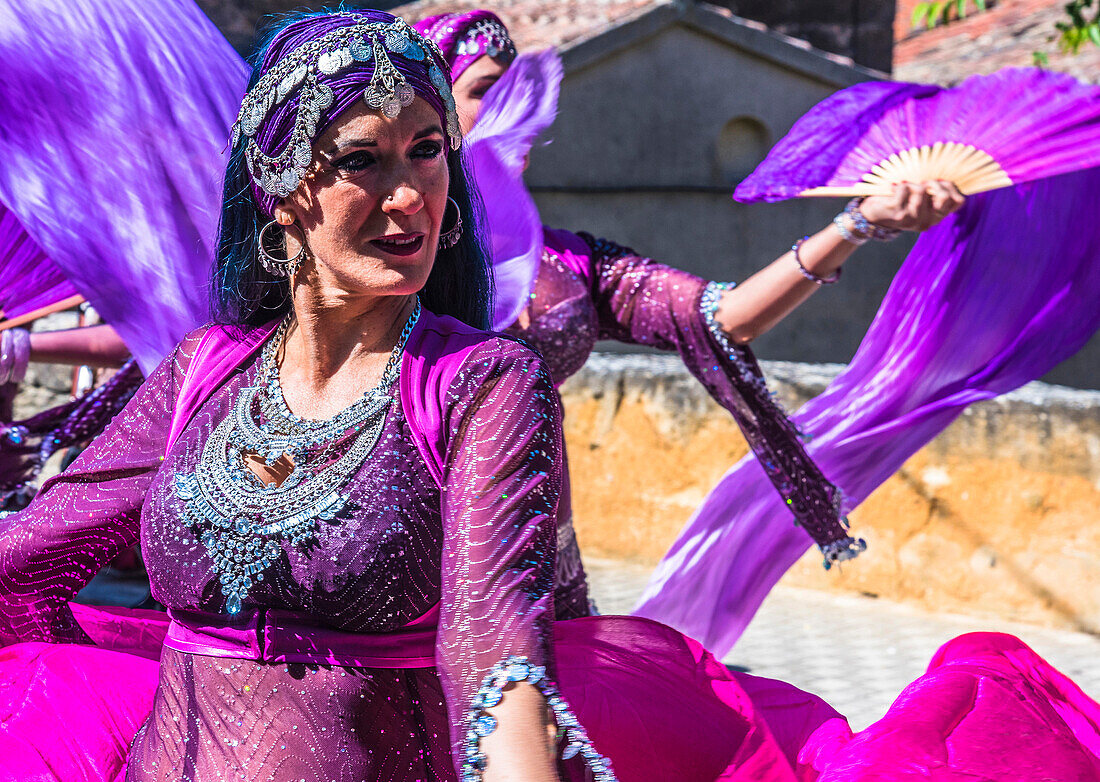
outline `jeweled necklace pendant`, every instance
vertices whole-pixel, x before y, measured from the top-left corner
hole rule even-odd
[[[183,517],[211,557],[230,614],[238,613],[251,586],[264,579],[264,572],[281,557],[283,541],[305,549],[316,543],[321,521],[332,521],[348,502],[341,490],[367,459],[377,443],[392,401],[391,388],[396,380],[404,345],[421,312],[418,301],[390,356],[379,385],[333,418],[322,422],[300,419],[287,408],[279,383],[276,353],[287,333],[288,319],[265,347],[261,361],[261,384],[241,389],[229,414],[217,425],[205,443],[194,473],[175,475],[175,493],[183,503]],[[266,485],[246,464],[248,458],[257,458],[269,465],[287,458],[292,468],[282,481]],[[339,445],[351,441],[345,452],[337,458],[332,458]]]

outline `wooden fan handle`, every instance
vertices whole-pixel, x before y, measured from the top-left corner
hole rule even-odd
[[[892,194],[892,188],[867,184],[857,184],[852,186],[818,187],[808,189],[799,193],[797,197],[842,197],[846,198],[875,196],[880,195],[888,195]]]
[[[83,296],[77,294],[60,301],[47,305],[11,319],[0,322],[0,331],[2,331],[21,326],[48,315],[63,311],[79,305],[85,301]]]

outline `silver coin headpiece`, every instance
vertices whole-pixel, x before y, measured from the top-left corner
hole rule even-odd
[[[391,22],[363,22],[338,28],[294,50],[272,67],[246,95],[232,129],[232,146],[236,146],[243,135],[247,140],[245,156],[249,172],[256,184],[271,196],[285,197],[297,188],[313,159],[312,145],[322,113],[334,100],[334,91],[320,80],[322,76],[333,76],[359,63],[374,62],[374,71],[363,96],[367,105],[392,119],[415,100],[414,89],[389,58],[391,54],[417,61],[428,61],[427,76],[441,98],[446,114],[446,130],[452,150],[461,146],[461,134],[455,102],[447,76],[437,63],[445,61],[437,45],[399,18]],[[255,137],[274,108],[286,102],[297,92],[299,100],[291,138],[281,151],[269,155],[261,149]]]
[[[457,55],[471,56],[483,53],[494,59],[503,56],[512,60],[516,54],[516,49],[506,28],[499,22],[493,19],[480,19],[468,30],[463,38],[457,45],[455,50]]]

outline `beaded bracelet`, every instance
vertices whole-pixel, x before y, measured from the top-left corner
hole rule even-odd
[[[902,231],[895,229],[888,229],[870,223],[860,209],[863,198],[853,198],[848,203],[842,213],[848,215],[853,223],[856,233],[865,239],[873,239],[877,241],[890,241],[898,237]]]
[[[857,246],[861,246],[867,242],[870,237],[853,233],[846,223],[851,217],[845,210],[835,216],[832,222],[844,240]]]
[[[813,273],[806,268],[801,261],[800,256],[800,250],[802,245],[810,237],[804,236],[792,245],[791,249],[800,272],[802,276],[818,285],[827,285],[836,283],[840,279],[841,273],[840,267],[832,274],[826,278]]]

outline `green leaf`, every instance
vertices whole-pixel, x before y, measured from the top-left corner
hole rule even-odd
[[[1087,27],[1088,36],[1095,45],[1100,46],[1100,23],[1094,22]]]
[[[947,21],[943,18],[947,4],[951,0],[938,0],[931,4],[932,8],[929,14],[928,21],[928,26],[930,30],[942,21]]]
[[[959,19],[965,18],[966,14],[966,8],[967,4],[966,0],[955,0],[955,4],[956,14]]]
[[[916,3],[911,19],[911,26],[916,27],[920,26],[925,23],[925,19],[931,10],[931,3],[927,2]]]
[[[975,4],[978,10],[982,12],[986,11],[987,7],[986,0],[975,0]]]

